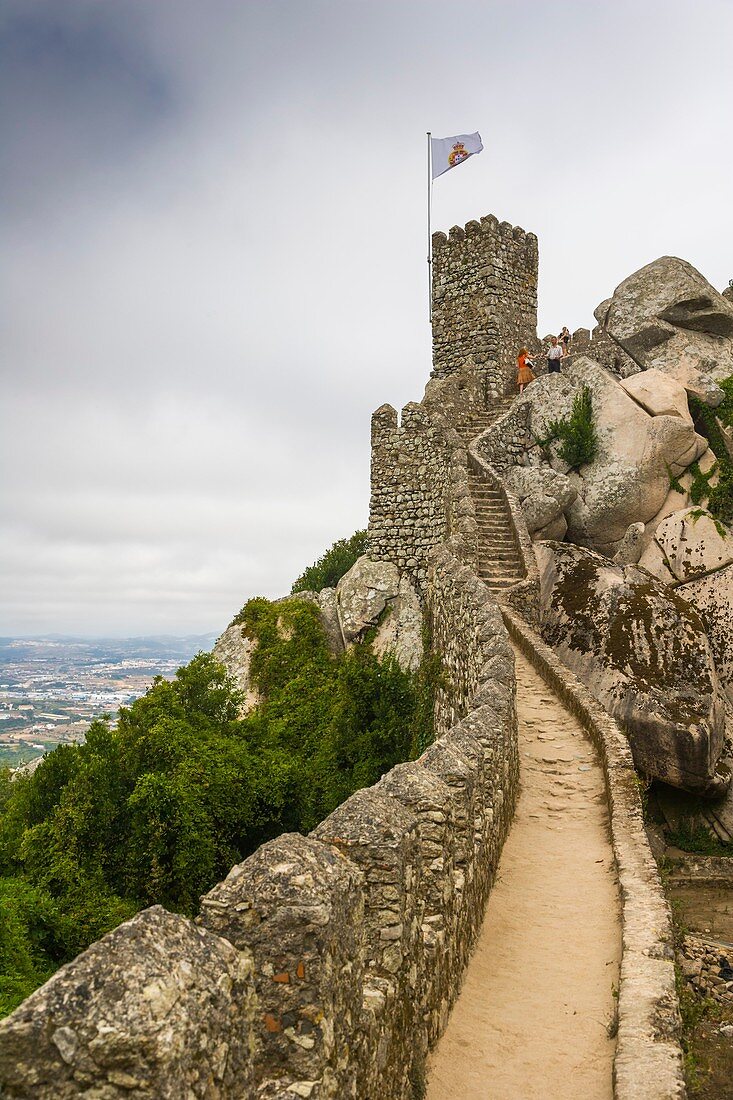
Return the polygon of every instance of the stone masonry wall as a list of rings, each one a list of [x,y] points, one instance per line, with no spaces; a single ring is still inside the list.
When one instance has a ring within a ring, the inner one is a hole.
[[[433,233],[433,377],[444,377],[459,369],[471,357],[482,379],[487,404],[513,387],[516,377],[516,357],[521,345],[532,346],[536,340],[537,310],[538,248],[535,235],[489,216],[467,223],[464,229],[453,227],[449,234]]]
[[[434,236],[433,265],[433,371],[422,402],[405,405],[400,422],[393,407],[384,404],[372,416],[371,487],[368,553],[372,559],[392,561],[424,595],[429,551],[454,534],[461,535],[469,564],[475,565],[477,528],[468,483],[466,447],[459,431],[493,400],[515,385],[517,348],[536,341],[538,250],[536,237],[491,216]],[[503,440],[519,450],[527,430],[520,420],[511,423],[512,440]]]
[[[427,579],[427,559],[430,551],[451,535],[461,536],[469,563],[475,564],[477,553],[477,527],[468,482],[467,454],[465,445],[455,428],[461,414],[460,394],[475,400],[475,373],[465,371],[442,383],[433,383],[423,403],[411,403],[403,409],[400,424],[395,410],[389,404],[381,407],[372,416],[371,489],[369,529],[369,555],[372,560],[388,560],[410,577],[418,590],[424,595]]]
[[[479,436],[474,445],[476,451],[500,476],[515,465],[521,465],[525,459],[531,443],[529,436],[529,403],[517,403],[496,424]]]
[[[476,936],[516,800],[518,775],[513,653],[500,616],[485,587],[456,554],[463,548],[458,536],[429,555],[425,598],[433,633],[444,656],[446,679],[438,705],[438,738],[418,760],[395,767],[376,786],[355,793],[307,837],[288,833],[262,846],[204,898],[197,923],[155,907],[135,916],[58,972],[0,1026],[0,1093],[5,1100],[63,1100],[92,1095],[109,1100],[195,1100],[292,1100],[298,1096],[312,1100],[412,1100],[420,1095],[426,1052],[444,1028]]]

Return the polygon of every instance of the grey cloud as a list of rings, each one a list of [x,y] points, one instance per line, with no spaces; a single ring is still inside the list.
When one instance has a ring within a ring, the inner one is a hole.
[[[731,277],[730,122],[733,8],[702,0],[692,16],[681,0],[593,5],[585,3],[417,2],[126,0],[123,5],[77,0],[15,0],[5,6],[2,100],[11,105],[3,141],[11,160],[0,227],[5,242],[0,496],[6,539],[2,630],[83,629],[96,632],[215,629],[253,593],[277,594],[332,541],[367,521],[370,412],[385,400],[398,407],[420,396],[429,372],[425,258],[424,135],[482,129],[486,152],[434,187],[434,226],[445,228],[490,211],[537,233],[541,242],[541,330],[592,323],[592,309],[630,270],[667,251],[685,255],[719,287]]]

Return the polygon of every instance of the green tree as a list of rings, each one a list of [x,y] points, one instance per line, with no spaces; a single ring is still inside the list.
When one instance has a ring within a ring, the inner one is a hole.
[[[349,538],[336,541],[314,564],[307,568],[294,583],[291,590],[293,594],[303,591],[319,591],[328,587],[335,587],[340,579],[349,571],[359,557],[366,553],[367,545],[367,532],[359,529]]]
[[[431,739],[432,675],[407,673],[391,658],[379,661],[367,644],[336,656],[330,651],[317,608],[306,600],[277,603],[255,598],[241,612],[242,629],[256,642],[249,671],[261,699],[256,709],[241,718],[242,695],[210,654],[199,654],[170,682],[158,677],[145,696],[120,711],[116,727],[106,718],[92,722],[84,744],[62,748],[46,756],[34,773],[14,778],[0,770],[0,905],[5,901],[0,929],[0,1009],[8,1011],[58,966],[143,906],[154,903],[194,915],[200,897],[262,842],[284,831],[308,831],[345,798],[415,752]]]

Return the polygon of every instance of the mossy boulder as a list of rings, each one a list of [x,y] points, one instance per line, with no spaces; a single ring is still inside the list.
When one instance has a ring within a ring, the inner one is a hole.
[[[681,383],[689,394],[715,408],[724,396],[717,382],[733,373],[733,307],[692,265],[676,257],[664,256],[645,266],[624,280],[615,290],[602,323],[609,336],[643,368],[660,371]]]
[[[569,476],[577,491],[575,500],[564,508],[571,540],[600,550],[611,555],[616,552],[630,525],[637,522],[646,523],[659,512],[669,492],[670,475],[679,476],[703,453],[707,443],[697,435],[691,420],[675,415],[651,415],[626,392],[612,375],[590,359],[580,356],[563,368],[563,373],[540,378],[529,387],[523,399],[528,408],[530,434],[537,441],[546,441],[552,421],[570,417],[574,399],[586,386],[591,395],[597,450],[594,459]],[[553,455],[552,466],[567,474],[567,466]]]
[[[565,543],[547,542],[535,546],[540,573],[540,609],[542,637],[607,710],[625,726],[637,768],[645,774],[699,794],[716,795],[724,789],[728,779],[715,772],[723,745],[725,718],[724,700],[706,631],[698,611],[672,589],[635,565],[615,565],[594,551]]]

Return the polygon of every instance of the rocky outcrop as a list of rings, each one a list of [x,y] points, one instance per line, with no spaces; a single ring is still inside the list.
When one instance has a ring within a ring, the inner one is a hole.
[[[719,677],[729,699],[733,704],[733,564],[706,576],[691,580],[676,589],[680,595],[697,609],[706,628]]]
[[[212,652],[214,657],[223,664],[239,690],[245,695],[239,716],[246,716],[260,701],[260,696],[250,677],[250,665],[257,641],[247,636],[240,620],[236,617],[216,642]],[[343,652],[344,643],[339,622],[335,588],[325,588],[319,592],[303,591],[283,598],[276,603],[298,600],[315,604],[319,611],[319,618],[331,652],[335,654]]]
[[[712,406],[717,406],[724,396],[715,381],[733,375],[733,306],[707,282],[695,268],[681,259],[666,256],[650,263],[624,280],[616,289],[602,317],[604,330],[644,369],[653,368],[671,376],[683,385],[687,391]]]
[[[668,415],[681,417],[691,423],[692,419],[688,405],[687,392],[682,384],[672,377],[652,368],[626,379],[621,379],[620,384],[627,393],[652,416]]]
[[[250,677],[250,661],[257,642],[246,636],[242,624],[235,619],[217,640],[213,648],[212,654],[225,668],[244,697],[240,715],[244,716],[258,704],[260,696]]]
[[[563,515],[579,493],[567,476],[553,469],[550,465],[544,464],[536,466],[513,466],[503,477],[506,488],[519,499],[524,517],[530,534],[548,538],[562,538],[568,526]]]
[[[419,598],[407,576],[403,575],[400,580],[396,597],[389,604],[387,614],[379,624],[372,645],[372,651],[381,658],[391,653],[403,669],[414,671],[420,664],[423,653],[422,635],[423,625],[423,615]]]
[[[646,526],[640,521],[629,526],[613,558],[614,562],[619,565],[636,564],[639,560],[643,551],[643,540]]]
[[[723,744],[725,718],[724,701],[704,626],[696,610],[673,590],[635,566],[616,566],[590,550],[550,541],[535,546],[540,573],[540,617],[543,638],[588,687],[609,713],[622,722],[627,730],[636,766],[644,773],[680,787],[703,794],[720,793],[722,783],[715,770]]]
[[[627,393],[613,376],[588,358],[579,357],[563,373],[539,379],[528,388],[525,397],[530,409],[530,433],[538,441],[548,436],[550,421],[569,417],[575,397],[584,385],[590,388],[598,446],[596,458],[569,477],[577,492],[576,500],[566,509],[569,540],[614,554],[630,525],[637,522],[645,523],[659,512],[669,491],[670,474],[679,475],[703,452],[708,443],[696,434],[691,420],[677,415],[651,415]],[[553,467],[567,473],[567,465],[555,457]]]
[[[656,528],[652,541],[639,560],[639,565],[661,579],[671,583],[690,580],[694,576],[718,570],[733,562],[733,534],[707,511],[698,507],[693,507],[677,511],[665,518]]]
[[[365,631],[376,624],[390,601],[396,598],[399,590],[400,574],[398,568],[389,562],[372,560],[362,555],[340,580],[337,587],[337,605],[344,639],[347,644],[352,643],[362,636]]]
[[[372,649],[379,657],[392,652],[403,668],[413,670],[418,666],[422,657],[422,612],[419,598],[407,575],[401,574],[395,565],[385,561],[373,561],[363,555],[340,580],[336,592],[336,601],[342,633],[347,646],[361,640],[370,629],[376,628]]]

